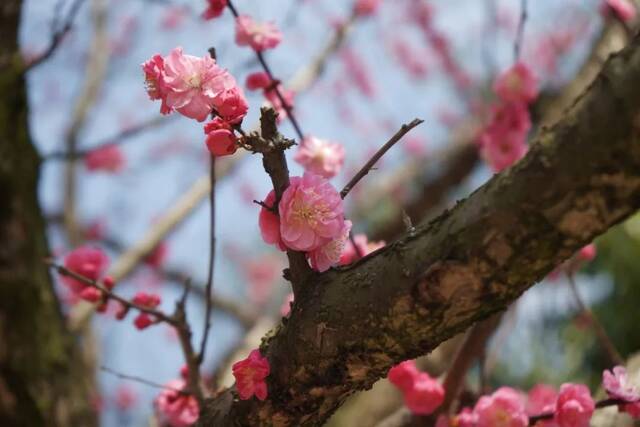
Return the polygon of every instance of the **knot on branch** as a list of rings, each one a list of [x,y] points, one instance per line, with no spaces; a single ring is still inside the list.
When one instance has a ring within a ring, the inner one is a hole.
[[[295,145],[295,141],[284,137],[277,129],[277,119],[278,115],[274,109],[270,107],[262,107],[260,121],[261,125],[261,129],[260,133],[256,132],[252,132],[244,138],[244,142],[245,148],[254,153],[266,154],[276,151],[283,151]]]

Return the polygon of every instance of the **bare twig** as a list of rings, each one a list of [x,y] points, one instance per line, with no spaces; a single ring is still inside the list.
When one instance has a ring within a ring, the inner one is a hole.
[[[399,130],[381,147],[344,187],[340,193],[341,197],[344,199],[355,185],[365,176],[367,175],[372,168],[383,155],[405,135],[411,130],[423,122],[421,119],[415,119],[407,124],[403,124]]]
[[[146,385],[151,387],[160,389],[169,390],[182,394],[190,394],[186,391],[177,389],[160,384],[143,378],[138,376],[130,375],[119,372],[105,366],[100,366],[100,370],[108,373],[117,377],[121,379],[132,381]]]
[[[610,361],[614,365],[621,365],[625,363],[622,357],[611,340],[603,326],[592,311],[587,307],[578,290],[573,273],[567,273],[568,282],[575,301],[580,309],[582,315],[586,317],[588,321],[593,327],[597,338],[601,346],[607,355]]]
[[[177,117],[178,116],[163,116],[155,117],[123,130],[117,134],[94,143],[90,144],[88,148],[77,150],[73,153],[65,151],[56,151],[43,155],[43,160],[67,160],[73,158],[80,158],[95,150],[111,145],[121,145],[131,140],[131,138],[140,134],[145,131],[165,124]]]
[[[288,117],[292,124],[297,135],[300,140],[304,139],[304,134],[297,120],[293,114],[291,105],[289,105],[277,85],[273,87],[273,89]],[[259,51],[254,51],[259,62],[271,81],[277,81],[264,57],[263,53]],[[239,18],[239,13],[231,0],[227,0],[227,6],[235,18]]]
[[[195,351],[191,342],[192,334],[191,329],[187,320],[186,311],[186,297],[188,294],[189,285],[187,281],[185,285],[185,291],[182,298],[176,302],[176,307],[174,316],[178,325],[176,329],[186,363],[187,367],[187,388],[193,396],[197,399],[201,408],[204,401],[204,396],[199,369],[198,356]]]
[[[205,290],[205,296],[206,306],[203,333],[200,349],[198,356],[198,364],[202,364],[206,350],[206,346],[211,325],[212,298],[215,255],[215,242],[216,244],[215,232],[215,156],[211,155],[210,160],[211,165],[210,170],[210,249],[208,271],[208,275]]]
[[[92,42],[89,50],[90,54],[86,68],[84,85],[76,103],[70,125],[66,135],[66,150],[70,154],[70,158],[65,167],[64,176],[64,222],[69,241],[72,246],[79,244],[81,240],[76,217],[76,168],[75,153],[77,148],[78,136],[87,119],[90,110],[97,100],[100,88],[104,80],[108,59],[107,38],[106,5],[104,0],[92,0],[92,15],[94,26],[94,33]]]
[[[64,23],[61,28],[53,28],[51,39],[49,45],[42,54],[32,61],[25,65],[24,72],[26,72],[34,68],[42,63],[54,54],[57,49],[64,38],[71,29],[76,16],[85,0],[75,0],[75,1],[70,8]],[[57,8],[62,6],[59,2],[55,7]],[[58,18],[54,23],[54,27],[58,26],[57,24]]]
[[[524,32],[526,21],[528,16],[527,11],[527,0],[521,0],[520,5],[521,10],[520,17],[517,29],[516,38],[514,44],[514,62],[518,62],[520,58],[521,51],[524,38]]]

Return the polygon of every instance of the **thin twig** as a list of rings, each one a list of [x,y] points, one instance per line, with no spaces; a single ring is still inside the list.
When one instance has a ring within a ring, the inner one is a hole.
[[[75,0],[75,1],[70,8],[69,12],[62,27],[54,30],[49,45],[41,55],[29,63],[25,65],[24,72],[26,72],[36,67],[53,55],[66,35],[71,29],[76,16],[85,0]],[[61,6],[59,2],[56,6],[57,7]]]
[[[273,89],[288,117],[292,124],[297,135],[300,140],[304,139],[304,133],[299,124],[292,111],[292,107],[288,104],[277,85]],[[264,57],[262,52],[254,50],[254,51],[259,62],[271,81],[276,81],[276,79]],[[228,0],[227,5],[235,19],[239,17],[238,11],[231,0]]]
[[[215,255],[215,245],[216,241],[215,234],[215,182],[216,178],[215,173],[215,156],[211,155],[210,182],[211,186],[210,195],[210,251],[208,271],[208,275],[205,290],[206,307],[205,316],[205,321],[202,339],[200,349],[198,356],[198,364],[201,364],[204,358],[209,332],[211,325],[212,298]]]
[[[584,316],[586,316],[590,324],[594,327],[596,336],[605,352],[613,365],[620,365],[624,364],[624,360],[611,340],[603,326],[592,311],[587,307],[578,290],[575,281],[573,273],[567,273],[568,282],[575,301]]]
[[[132,137],[136,136],[145,131],[164,124],[168,123],[168,121],[178,117],[175,115],[167,117],[165,116],[156,117],[123,130],[115,135],[101,140],[95,143],[89,144],[89,147],[81,150],[77,150],[73,153],[66,151],[54,151],[48,154],[42,156],[43,160],[66,160],[74,158],[80,158],[85,156],[91,152],[109,145],[121,145],[131,140]]]
[[[101,285],[97,282],[79,274],[63,266],[58,264],[51,260],[45,260],[45,263],[55,269],[61,275],[70,277],[96,289],[102,292],[108,299],[112,299],[117,301],[128,309],[133,308],[156,317],[158,319],[174,326],[179,326],[175,318],[167,315],[161,311],[136,304],[122,297]]]
[[[344,199],[355,185],[365,176],[366,176],[373,167],[382,156],[405,135],[411,130],[423,122],[423,120],[416,118],[407,124],[403,124],[399,130],[380,148],[358,172],[345,186],[340,193],[342,199]]]
[[[527,0],[521,0],[520,6],[521,10],[520,17],[517,29],[516,38],[514,44],[514,62],[518,62],[520,58],[521,51],[524,38],[524,32],[526,21],[528,16],[527,11]]]
[[[174,316],[178,324],[176,329],[186,363],[187,367],[187,388],[197,400],[200,406],[203,407],[204,399],[204,393],[201,384],[201,380],[198,359],[198,355],[196,354],[191,341],[192,335],[191,329],[187,320],[186,309],[186,297],[188,294],[189,282],[185,282],[185,291],[181,299],[177,301]]]
[[[132,381],[146,385],[151,387],[156,388],[173,391],[182,394],[187,395],[191,394],[188,391],[176,389],[176,388],[166,386],[143,378],[142,377],[121,373],[105,366],[100,366],[100,370],[108,373],[117,377],[121,379]]]

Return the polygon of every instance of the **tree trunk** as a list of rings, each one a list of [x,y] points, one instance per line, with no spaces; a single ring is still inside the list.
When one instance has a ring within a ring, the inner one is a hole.
[[[4,0],[0,6],[0,151],[0,426],[83,426],[95,424],[95,416],[89,405],[90,394],[78,346],[73,337],[66,329],[64,319],[59,309],[50,275],[42,260],[49,255],[45,227],[37,197],[40,160],[31,140],[28,125],[28,109],[23,66],[17,46],[17,38],[21,7],[21,0]]]

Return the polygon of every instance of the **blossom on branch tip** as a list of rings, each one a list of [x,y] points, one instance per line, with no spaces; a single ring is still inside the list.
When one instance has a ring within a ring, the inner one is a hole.
[[[612,398],[620,399],[625,401],[632,402],[627,404],[619,405],[619,409],[629,414],[635,419],[640,419],[640,390],[631,383],[628,377],[625,367],[621,366],[616,366],[611,371],[607,370],[603,370],[603,385],[608,395]]]
[[[161,422],[165,423],[172,427],[186,427],[191,426],[198,420],[199,414],[199,407],[196,397],[180,392],[186,388],[186,382],[182,379],[175,379],[166,384],[165,389],[158,395],[154,401],[154,406]]]
[[[265,381],[270,372],[270,365],[268,360],[262,356],[258,349],[252,350],[247,358],[233,364],[232,369],[232,373],[236,380],[236,389],[241,400],[248,400],[254,395],[260,400],[265,400],[268,394],[267,385]]]
[[[333,177],[339,173],[344,163],[345,151],[343,146],[338,143],[333,143],[326,140],[311,136],[304,138],[294,156],[295,161],[304,167],[305,171],[316,174],[328,179]]]
[[[227,5],[227,0],[207,0],[207,8],[202,14],[202,18],[206,20],[210,20],[215,18],[221,16],[225,9]]]
[[[90,151],[84,156],[84,164],[88,171],[102,171],[114,173],[121,171],[125,165],[125,158],[120,147],[114,144],[109,144]]]
[[[233,132],[231,125],[219,117],[217,117],[205,124],[204,131],[207,136],[205,142],[209,152],[215,156],[223,156],[235,153],[237,149],[236,138]]]
[[[251,46],[255,51],[260,52],[268,49],[272,49],[278,46],[282,39],[282,34],[273,22],[265,22],[261,23],[254,20],[249,15],[240,15],[236,19],[235,32],[236,30],[235,39],[236,43],[241,46]]]
[[[570,384],[568,383],[561,386],[558,397],[554,417],[555,422],[561,427],[587,427],[595,409],[595,404],[592,398],[589,390],[585,385],[579,384]]]
[[[143,292],[137,292],[132,300],[133,303],[139,306],[150,309],[154,309],[160,304],[161,300],[160,296]],[[137,329],[142,330],[153,324],[154,320],[150,314],[144,312],[140,312],[134,320],[134,325]]]
[[[306,172],[302,177],[292,177],[289,186],[285,191],[279,204],[280,233],[283,242],[288,248],[299,251],[311,251],[320,247],[343,234],[344,230],[344,216],[342,199],[336,189],[323,177]]]
[[[475,405],[474,412],[477,417],[477,427],[523,427],[527,426],[529,421],[525,411],[524,399],[519,392],[509,387],[501,387],[489,396],[482,396]]]
[[[89,280],[98,281],[106,271],[109,263],[109,258],[101,249],[89,246],[82,246],[75,249],[66,255],[63,264],[69,270]],[[74,294],[79,295],[88,285],[81,281],[69,276],[62,275],[61,280]]]

